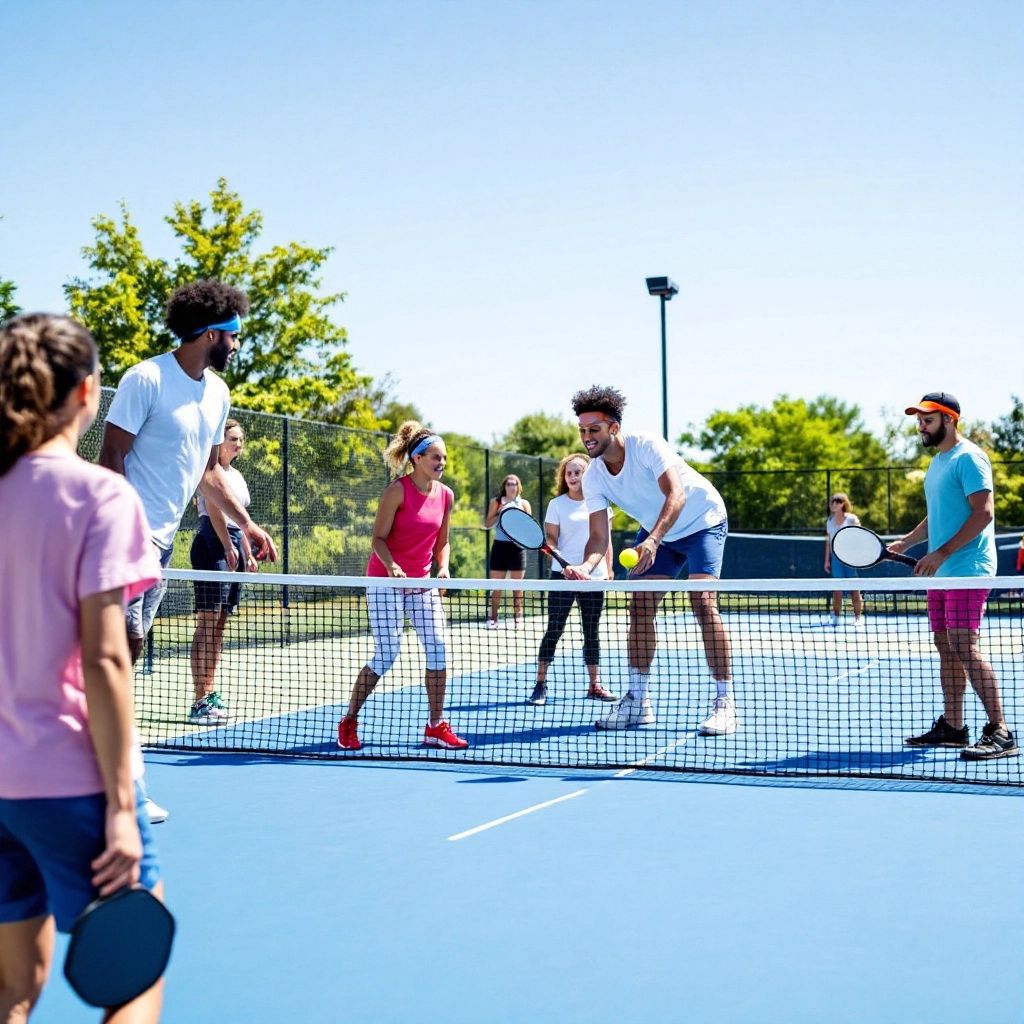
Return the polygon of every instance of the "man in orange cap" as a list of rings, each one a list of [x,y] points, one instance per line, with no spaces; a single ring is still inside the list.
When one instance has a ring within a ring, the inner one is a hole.
[[[900,552],[927,539],[928,552],[915,567],[915,575],[950,577],[995,576],[996,570],[992,465],[983,451],[959,433],[960,404],[949,392],[931,392],[905,411],[916,418],[923,445],[936,451],[925,476],[926,518],[909,533],[888,545],[892,551]],[[928,615],[939,657],[944,710],[928,732],[905,739],[906,745],[918,747],[959,747],[964,760],[985,760],[1017,755],[1019,750],[1003,716],[996,672],[981,654],[978,640],[988,589],[928,590]],[[971,746],[963,712],[964,698],[968,679],[982,703],[989,718],[977,742]]]

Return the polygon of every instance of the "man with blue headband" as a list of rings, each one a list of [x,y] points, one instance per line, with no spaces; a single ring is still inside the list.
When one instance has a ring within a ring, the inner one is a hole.
[[[217,281],[201,281],[177,288],[168,301],[165,324],[180,341],[179,348],[135,364],[122,377],[107,415],[99,463],[127,478],[142,499],[152,539],[164,568],[169,562],[180,521],[198,487],[209,505],[216,507],[240,527],[257,557],[276,560],[277,552],[271,537],[255,524],[231,490],[218,458],[230,405],[228,386],[213,370],[223,372],[238,349],[243,316],[248,312],[249,301],[242,291]],[[160,583],[128,605],[126,616],[130,651],[134,663],[140,655],[166,588]],[[150,820],[163,821],[168,813],[149,800]],[[233,548],[224,554],[233,571],[238,556]],[[226,708],[220,707],[219,722],[227,718]]]

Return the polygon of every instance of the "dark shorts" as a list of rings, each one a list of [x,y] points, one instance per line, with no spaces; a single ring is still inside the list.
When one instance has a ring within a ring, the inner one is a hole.
[[[516,571],[526,571],[526,551],[510,541],[494,540],[491,547],[490,558],[490,570],[503,572]]]
[[[728,528],[727,521],[670,542],[663,542],[658,548],[654,563],[645,573],[630,577],[634,579],[655,576],[662,576],[674,579],[679,577],[685,566],[689,575],[707,575],[716,578],[720,577]],[[641,543],[650,534],[642,528],[636,534],[634,545]]]
[[[200,527],[193,541],[190,552],[190,559],[193,570],[229,572],[229,568],[222,543],[216,534],[208,517],[200,518]],[[195,581],[193,585],[195,593],[195,611],[225,611],[229,613],[236,611],[240,602],[241,583],[229,583]],[[242,550],[240,529],[232,528],[229,533],[238,555],[238,572],[243,571],[245,566]]]
[[[53,913],[59,931],[67,933],[77,917],[98,895],[91,882],[93,871],[91,863],[105,848],[106,796],[100,793],[86,796],[60,798],[0,799],[0,923],[14,923]],[[140,882],[145,888],[152,889],[160,879],[160,866],[143,794],[136,784],[136,812],[143,845]]]

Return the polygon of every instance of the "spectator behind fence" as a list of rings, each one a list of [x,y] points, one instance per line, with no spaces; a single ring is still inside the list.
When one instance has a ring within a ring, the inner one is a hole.
[[[505,534],[498,521],[501,512],[507,508],[519,508],[532,516],[532,509],[529,501],[522,497],[522,483],[515,474],[508,474],[503,480],[499,492],[489,503],[485,521],[486,528],[495,530],[490,552],[490,579],[524,579],[526,566],[526,553]],[[502,598],[502,591],[496,590],[491,593],[490,614],[487,624],[488,628],[496,628],[498,624],[498,614]],[[513,610],[515,627],[521,626],[523,615],[523,591],[514,591],[513,596]]]
[[[830,514],[826,521],[826,535],[824,562],[824,572],[836,579],[847,579],[859,577],[857,569],[844,563],[831,552],[831,540],[842,527],[861,525],[859,517],[852,512],[852,506],[848,495],[842,492],[836,492],[829,501]],[[841,621],[844,590],[833,591],[830,621],[831,626],[838,626]],[[860,628],[863,624],[863,602],[861,593],[857,590],[851,590],[850,594],[854,617],[854,628]]]

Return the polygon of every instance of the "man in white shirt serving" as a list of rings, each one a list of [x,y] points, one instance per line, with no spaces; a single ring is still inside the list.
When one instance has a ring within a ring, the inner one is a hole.
[[[578,392],[571,398],[582,441],[592,461],[583,478],[583,494],[589,514],[590,534],[582,563],[564,569],[565,578],[586,580],[605,554],[609,542],[607,506],[614,503],[642,524],[635,543],[638,561],[630,573],[631,578],[676,579],[686,565],[689,579],[718,579],[728,530],[727,515],[723,500],[711,483],[686,463],[662,438],[643,434],[626,434],[620,429],[625,398],[616,389],[596,386]],[[656,647],[655,617],[664,593],[637,592],[631,596],[627,645],[630,690],[608,715],[594,722],[598,729],[617,730],[652,724],[656,720],[649,692],[651,669]],[[691,605],[700,626],[705,653],[716,692],[712,711],[700,727],[701,735],[718,736],[736,732],[738,721],[731,687],[729,638],[719,613],[715,593],[692,592]]]
[[[170,563],[175,535],[188,504],[199,487],[205,499],[238,524],[257,558],[276,560],[277,554],[272,538],[254,523],[232,491],[218,458],[230,405],[228,386],[213,370],[223,372],[240,345],[241,319],[250,306],[244,293],[219,281],[200,281],[177,288],[168,301],[165,324],[181,343],[177,349],[137,363],[123,375],[108,412],[99,463],[127,478],[142,500],[152,540],[164,568]],[[128,604],[126,615],[129,648],[133,665],[141,653],[167,586],[163,581]],[[150,821],[163,821],[168,813],[147,798]],[[237,552],[225,550],[230,569],[237,565]]]

